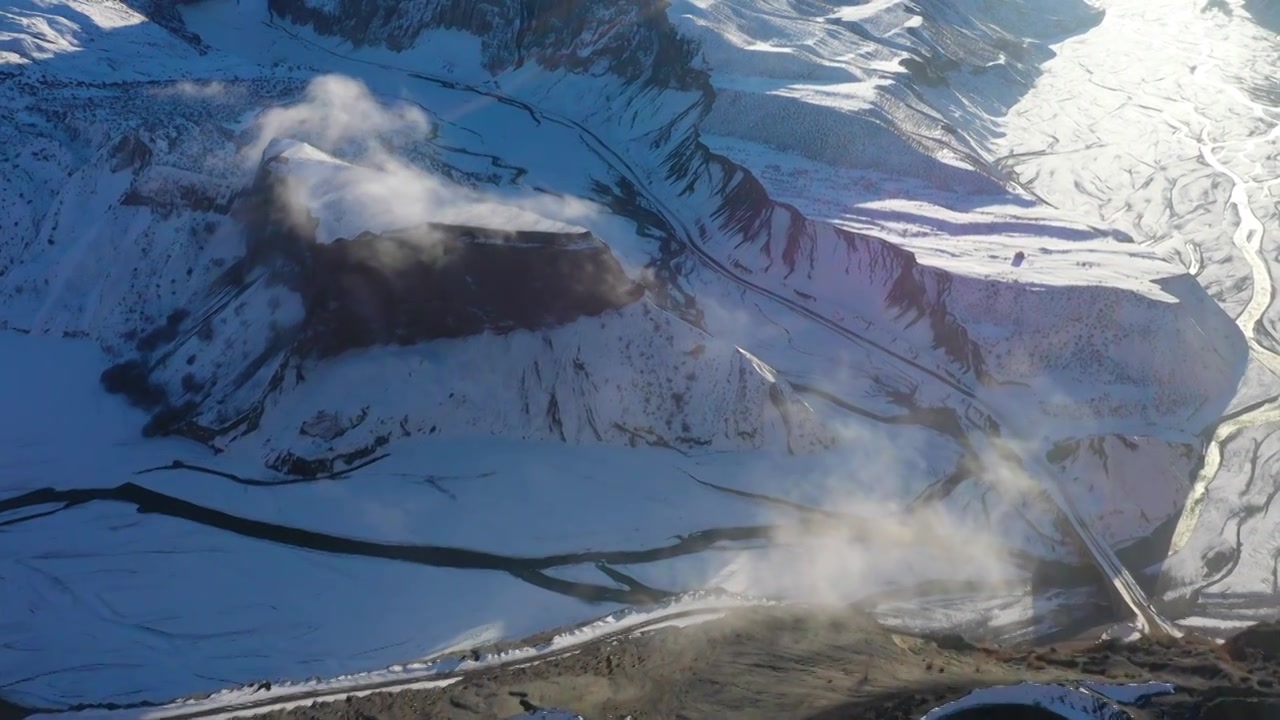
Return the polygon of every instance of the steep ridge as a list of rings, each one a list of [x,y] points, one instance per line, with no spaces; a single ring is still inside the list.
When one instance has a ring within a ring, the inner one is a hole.
[[[522,95],[565,110],[554,91],[574,98],[576,89],[600,98],[606,104],[574,103],[591,109],[586,124],[595,129],[606,117],[608,137],[629,136],[624,150],[640,151],[648,162],[636,162],[642,177],[624,179],[609,192],[619,210],[642,211],[645,207],[624,208],[655,178],[647,177],[652,156],[661,158],[666,183],[682,205],[709,209],[689,238],[681,227],[663,229],[683,242],[713,247],[732,242],[725,263],[766,271],[775,269],[788,277],[797,271],[820,272],[818,253],[830,252],[847,257],[837,274],[872,281],[864,297],[832,299],[864,313],[882,302],[911,325],[927,317],[935,344],[965,373],[983,377],[981,354],[946,309],[944,279],[930,278],[909,253],[881,241],[810,221],[791,208],[773,202],[753,175],[726,159],[712,154],[699,142],[697,128],[717,102],[707,74],[693,64],[699,46],[675,32],[660,3],[641,3],[621,9],[578,3],[500,2],[475,5],[454,2],[330,4],[326,7],[301,1],[270,0],[273,12],[327,34],[337,34],[358,46],[384,43],[395,50],[408,47],[424,31],[438,27],[467,31],[481,37],[486,69],[492,73],[517,71],[531,63],[546,71],[564,70],[590,75],[595,82],[579,87],[580,75],[558,76],[558,89],[514,81]]]
[[[1187,415],[1229,391],[1239,370],[1240,352],[1220,353],[1217,347],[1233,347],[1234,331],[1193,282],[1180,282],[1178,269],[1149,251],[1134,252],[1133,278],[1122,288],[1104,288],[1082,273],[1030,267],[1012,273],[1008,258],[983,258],[965,270],[920,262],[915,254],[881,238],[810,219],[793,207],[774,201],[750,171],[709,149],[699,135],[721,106],[737,118],[756,116],[723,101],[713,72],[706,71],[702,45],[679,34],[657,7],[638,7],[619,16],[594,7],[571,10],[559,4],[545,16],[539,3],[311,3],[300,0],[271,0],[276,14],[362,46],[386,43],[406,49],[421,35],[441,26],[479,35],[484,63],[502,97],[562,113],[631,170],[612,187],[597,190],[615,211],[656,222],[658,235],[679,248],[658,259],[677,298],[691,262],[837,326],[915,365],[962,393],[983,385],[1034,383],[1069,401],[1069,416],[1117,410],[1134,419]],[[792,131],[804,112],[758,123],[781,137],[860,138],[867,129],[859,116],[822,132]],[[1138,343],[1181,346],[1194,361],[1176,368],[1154,368],[1150,354],[1118,352],[1115,337],[1141,338]],[[993,170],[980,161],[948,176],[973,179],[958,185],[933,172],[938,183],[1008,198]],[[1103,323],[1044,322],[1045,307],[1087,314],[1096,306],[1124,308],[1107,314]],[[922,31],[922,57],[937,57],[944,49],[976,63],[961,50],[978,46]],[[947,127],[935,110],[914,120],[885,125],[894,137],[918,138],[916,126]],[[947,153],[892,144],[882,154],[889,157],[913,155],[929,164]],[[970,24],[984,29],[986,46],[1002,47],[1007,36],[979,15]],[[1089,24],[1097,14],[1063,12],[1061,32]],[[1032,42],[1017,67],[1028,70],[1043,56],[1043,47]],[[947,152],[974,154],[975,141],[952,138]],[[689,303],[670,308],[698,323],[700,315]],[[1155,385],[1166,389],[1157,400],[1144,399],[1141,389]],[[1073,252],[1071,243],[1054,240],[1047,254]],[[876,162],[868,153],[847,152],[848,162]],[[1017,28],[1019,14],[990,9],[995,20],[1008,16]],[[535,16],[548,18],[532,25],[520,19]],[[1082,365],[1074,355],[1096,358]],[[1036,331],[1019,334],[1029,321]]]

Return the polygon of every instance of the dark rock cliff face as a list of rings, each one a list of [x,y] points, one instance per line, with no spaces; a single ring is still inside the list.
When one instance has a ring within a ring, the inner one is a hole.
[[[911,252],[875,237],[811,220],[790,204],[773,201],[756,177],[730,160],[710,152],[699,142],[676,143],[663,161],[672,179],[681,178],[689,192],[701,181],[719,189],[719,199],[712,216],[719,224],[719,241],[753,248],[770,270],[776,265],[784,276],[800,287],[806,278],[814,280],[826,269],[819,267],[819,246],[830,243],[844,248],[851,259],[847,273],[868,286],[878,288],[883,305],[893,319],[909,328],[925,320],[931,333],[933,349],[940,351],[961,370],[981,381],[987,380],[982,351],[946,306],[950,280],[946,273],[921,266]],[[701,240],[714,242],[717,238],[704,229]]]
[[[256,180],[254,194],[247,204],[246,221],[251,233],[248,255],[276,265],[278,274],[289,278],[302,296],[307,314],[303,343],[307,355],[330,356],[349,349],[392,343],[405,345],[434,339],[547,328],[622,307],[643,297],[645,289],[628,278],[607,246],[588,232],[564,233],[508,230],[430,223],[381,234],[366,232],[330,243],[316,242],[314,219],[299,221],[279,195],[283,189],[267,164]]]
[[[249,235],[246,256],[221,277],[204,306],[180,309],[170,314],[163,325],[142,334],[135,345],[137,355],[103,372],[103,386],[154,412],[147,434],[181,434],[204,442],[254,421],[263,396],[277,386],[289,362],[329,357],[351,349],[387,344],[412,344],[436,339],[554,327],[628,305],[644,296],[644,288],[629,280],[606,246],[588,233],[529,232],[431,224],[379,235],[368,233],[327,244],[316,242],[315,225],[284,209],[273,174],[264,169],[233,211]]]
[[[644,296],[644,289],[627,278],[607,247],[587,233],[575,237],[535,232],[510,232],[446,225],[427,225],[381,235],[363,234],[352,239],[313,248],[310,260],[313,280],[308,294],[308,349],[322,357],[353,348],[387,343],[410,344],[432,339],[545,328],[619,308]]]

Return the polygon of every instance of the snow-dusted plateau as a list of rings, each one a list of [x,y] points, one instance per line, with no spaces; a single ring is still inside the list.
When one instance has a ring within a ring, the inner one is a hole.
[[[1280,486],[1280,317],[1273,282],[1280,246],[1280,11],[1267,0],[631,0],[5,0],[0,6],[0,565],[0,700],[39,711],[119,712],[263,682],[305,693],[431,680],[465,665],[521,660],[595,636],[763,603],[858,604],[888,626],[1010,642],[1045,641],[1124,621],[1146,635],[1223,634],[1280,614],[1280,520],[1268,514]],[[486,654],[485,648],[563,627],[580,627],[542,646]],[[236,689],[200,702],[201,713],[244,700]]]

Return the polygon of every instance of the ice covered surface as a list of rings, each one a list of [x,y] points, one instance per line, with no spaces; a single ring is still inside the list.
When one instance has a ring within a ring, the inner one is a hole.
[[[1114,420],[1130,429],[1156,423],[1200,427],[1218,412],[1181,393],[1195,385],[1197,398],[1229,396],[1244,358],[1235,329],[1222,322],[1190,323],[1184,312],[1211,319],[1218,312],[1200,290],[1153,249],[1115,242],[1098,219],[1059,211],[1049,214],[1025,195],[976,184],[979,173],[958,168],[924,173],[884,164],[916,157],[932,163],[943,154],[927,153],[896,138],[874,141],[882,123],[934,127],[944,124],[916,104],[904,109],[896,99],[919,52],[942,65],[949,52],[959,64],[942,87],[920,87],[935,111],[955,121],[961,148],[979,149],[990,140],[976,122],[958,122],[967,114],[1015,95],[1040,71],[1033,60],[1047,51],[1040,43],[1071,27],[1087,27],[1101,15],[1094,7],[1072,3],[1035,11],[1028,2],[974,10],[975,17],[995,21],[972,27],[933,6],[918,16],[898,2],[859,6],[855,18],[814,16],[819,6],[762,2],[744,4],[676,3],[669,12],[678,26],[703,40],[703,55],[719,94],[700,138],[708,145],[754,171],[774,198],[784,199],[812,217],[883,236],[912,251],[923,264],[948,271],[947,305],[982,349],[991,374],[1003,385],[994,395],[1012,395],[1000,407],[1011,416],[1030,408],[1029,424],[1062,423],[1084,433]],[[1206,340],[1194,353],[1206,363],[1182,375],[1149,349]],[[992,48],[1008,47],[998,28],[1026,31],[1012,40],[1023,47],[1018,63]],[[952,39],[934,12],[974,34]],[[815,118],[829,118],[821,131],[795,131]],[[831,308],[824,277],[813,294]],[[759,109],[780,102],[785,95],[788,108],[774,113]],[[827,268],[839,263],[837,252],[818,261]],[[1009,390],[1025,382],[1036,389],[1029,395]],[[1209,376],[1223,379],[1210,388],[1202,384]],[[861,84],[846,82],[861,72]]]
[[[0,18],[0,63],[7,65],[24,65],[90,50],[103,51],[102,42],[106,35],[121,28],[148,23],[147,19],[123,3],[110,0],[102,3],[75,5],[57,1],[30,0],[11,3]],[[164,47],[169,36],[162,28],[153,25],[145,31],[155,43]],[[110,46],[112,66],[107,71],[113,74],[120,68],[114,64],[126,60],[115,53],[120,48]]]
[[[1121,684],[1094,682],[1082,682],[1081,687],[1091,692],[1097,693],[1117,702],[1128,704],[1134,704],[1158,695],[1169,694],[1176,691],[1175,686],[1169,683],[1155,682]]]
[[[861,8],[863,19],[821,15],[829,7],[775,0],[734,4],[693,1],[673,3],[667,12],[681,31],[700,41],[701,59],[711,68],[718,99],[704,126],[708,132],[767,143],[788,153],[841,166],[869,167],[895,175],[932,180],[973,191],[993,185],[954,151],[927,153],[891,129],[897,123],[914,128],[927,142],[940,123],[928,123],[928,114],[915,107],[898,116],[888,107],[901,105],[895,96],[909,72],[899,64],[914,43],[908,31],[918,20],[900,3],[881,3]],[[868,33],[877,38],[873,43],[863,40]],[[788,132],[774,131],[786,124]]]

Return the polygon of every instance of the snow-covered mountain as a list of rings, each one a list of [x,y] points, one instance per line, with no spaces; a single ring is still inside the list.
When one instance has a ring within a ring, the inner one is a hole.
[[[253,185],[234,208],[247,230],[244,256],[224,269],[191,307],[180,307],[134,341],[135,354],[103,372],[104,386],[154,413],[145,434],[181,434],[222,449],[240,437],[261,445],[269,467],[294,475],[313,475],[369,456],[398,437],[485,434],[584,442],[644,443],[676,448],[747,448],[773,445],[800,452],[832,444],[807,405],[760,360],[655,307],[599,240],[589,232],[508,207],[445,183],[413,188],[414,178],[343,163],[309,145],[277,140],[268,146]],[[392,352],[388,344],[415,349]]]
[[[596,4],[571,0],[146,0],[17,0],[0,14],[0,95],[13,111],[0,119],[0,317],[15,404],[5,456],[18,472],[0,497],[0,571],[38,589],[0,602],[0,612],[40,611],[42,619],[12,633],[36,658],[0,672],[17,699],[35,706],[163,699],[267,675],[298,678],[322,656],[321,674],[349,672],[600,614],[613,606],[708,588],[805,600],[868,601],[892,621],[1019,637],[1094,620],[1092,562],[1137,594],[1151,590],[1170,543],[1184,548],[1206,475],[1225,466],[1219,420],[1266,409],[1274,394],[1260,335],[1196,273],[1235,236],[1204,230],[1191,274],[1164,240],[1150,242],[1151,208],[1098,211],[1063,191],[1062,166],[1026,169],[1037,149],[1026,100],[1064,72],[1058,54],[1082,38],[1109,38],[1120,11],[1079,2],[882,2],[847,5],[783,1]],[[207,543],[221,554],[198,585],[259,573],[245,556],[268,540],[297,587],[263,586],[262,610],[247,610],[210,590],[197,602],[153,596],[166,571],[157,564],[107,588],[92,578],[132,570],[127,553],[60,568],[48,562],[109,544],[119,504],[161,516],[132,530],[131,549]],[[426,561],[432,578],[413,585],[433,618],[343,595],[363,638],[317,631],[248,632],[289,615],[311,629],[325,626],[317,589],[351,568],[394,584],[393,546],[476,548],[484,541],[502,560]],[[58,629],[89,618],[102,624],[100,655],[120,667],[154,666],[164,650],[134,635],[144,625],[177,639],[210,613],[234,616],[239,627],[143,687],[118,670],[68,671]],[[898,601],[897,588],[961,582],[981,585],[963,608]],[[939,551],[945,534],[992,552],[979,563],[916,562],[915,543]],[[1209,226],[1213,202],[1177,197],[1178,228]],[[525,537],[470,531],[534,515],[542,528]],[[490,599],[464,609],[443,597],[448,583]],[[1269,152],[1251,140],[1239,156],[1265,168]],[[1257,125],[1272,133],[1275,108],[1256,101]],[[1167,575],[1159,586],[1176,599],[1193,592]],[[195,539],[176,540],[175,521],[199,525]],[[458,580],[496,570],[503,586]],[[304,559],[316,549],[336,556],[330,568]],[[674,533],[697,549],[658,549]],[[344,518],[341,508],[373,504],[378,511]],[[1275,183],[1238,179],[1246,195]],[[517,557],[545,544],[542,564]],[[534,597],[546,610],[515,618]],[[876,536],[906,539],[893,553]]]

